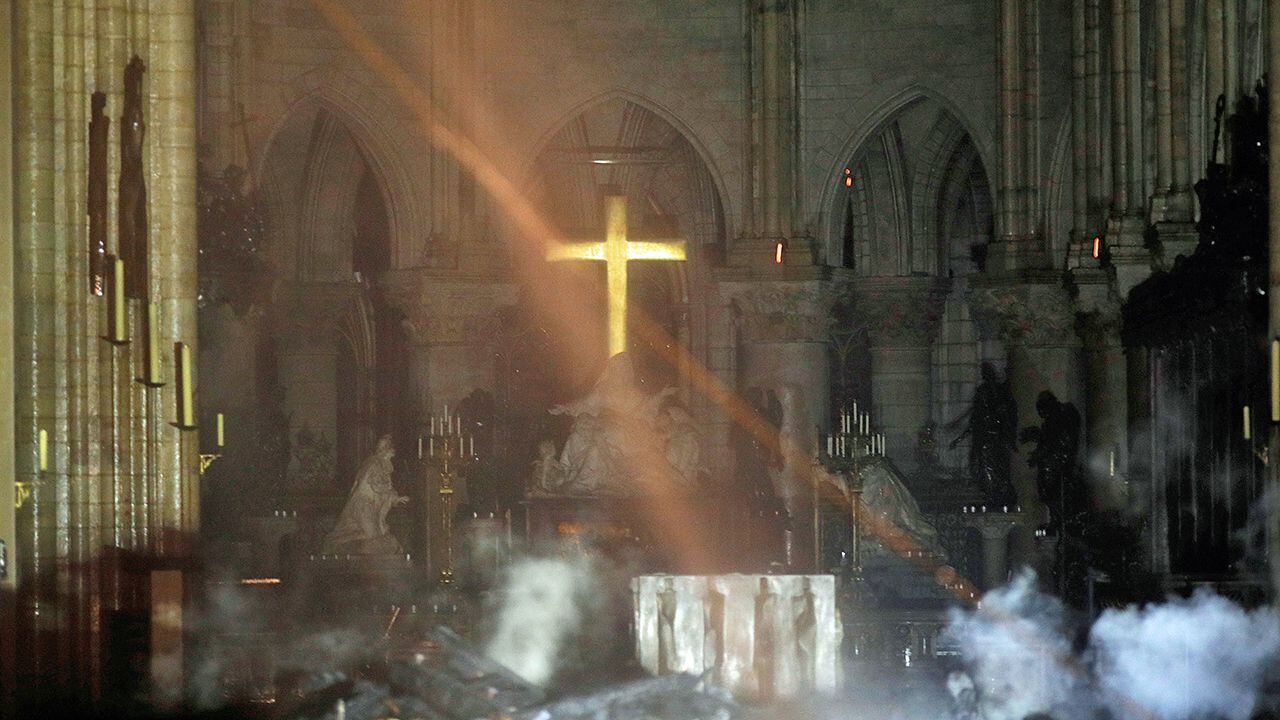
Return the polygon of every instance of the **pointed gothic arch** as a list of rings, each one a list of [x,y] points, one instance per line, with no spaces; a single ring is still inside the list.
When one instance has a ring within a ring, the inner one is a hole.
[[[846,155],[847,160],[833,168],[828,208],[827,255],[831,263],[857,269],[859,275],[953,275],[955,257],[969,253],[969,245],[985,235],[992,209],[992,196],[980,150],[964,124],[948,104],[913,88],[879,110]],[[961,227],[956,223],[967,217],[974,227]],[[966,245],[957,249],[957,240]]]

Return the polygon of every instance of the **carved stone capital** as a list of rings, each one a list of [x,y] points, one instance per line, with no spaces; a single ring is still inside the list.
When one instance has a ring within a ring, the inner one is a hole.
[[[412,285],[400,284],[393,288],[388,288],[388,300],[405,312],[405,324],[412,342],[425,345],[482,345],[492,341],[502,333],[504,313],[500,310],[516,304],[519,291],[514,284],[494,281],[426,279]]]
[[[1076,314],[1073,301],[1059,283],[1033,281],[1018,283],[1003,283],[975,286],[970,291],[970,297],[978,322],[996,330],[1003,341],[1011,345],[1038,346],[1075,346],[1080,343],[1076,331]]]
[[[770,343],[825,342],[832,320],[832,307],[837,295],[826,281],[767,281],[763,282],[726,282],[721,284],[721,292],[741,311],[742,331],[746,340],[758,343]]]
[[[876,347],[909,347],[926,346],[931,343],[938,326],[944,307],[947,289],[946,283],[931,277],[884,277],[880,278],[857,278],[850,287],[853,309],[860,322],[866,325],[871,344]]]

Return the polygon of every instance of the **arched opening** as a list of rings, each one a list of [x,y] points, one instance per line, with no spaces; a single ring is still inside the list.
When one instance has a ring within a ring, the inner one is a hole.
[[[975,143],[959,120],[940,101],[920,96],[899,108],[860,144],[844,166],[832,216],[837,219],[831,255],[862,276],[937,274],[947,275],[966,274],[982,264],[993,226],[991,195],[986,173]]]

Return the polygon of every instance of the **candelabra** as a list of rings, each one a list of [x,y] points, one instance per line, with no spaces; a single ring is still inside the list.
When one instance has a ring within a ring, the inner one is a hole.
[[[453,517],[456,511],[455,491],[458,487],[458,469],[476,459],[474,436],[464,430],[461,416],[451,415],[446,404],[442,416],[431,415],[428,425],[429,431],[427,435],[418,437],[417,449],[418,459],[424,459],[424,438],[426,455],[437,468],[439,507],[438,521],[443,540],[439,579],[442,584],[450,584],[454,581],[453,560]]]
[[[826,435],[826,453],[829,458],[854,459],[871,456],[885,456],[885,434],[872,432],[870,414],[865,412],[859,413],[856,401],[851,412],[842,409],[839,415],[839,431]]]

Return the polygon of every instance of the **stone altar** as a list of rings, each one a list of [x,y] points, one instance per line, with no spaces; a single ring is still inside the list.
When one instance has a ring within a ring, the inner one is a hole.
[[[732,575],[704,576],[676,575],[643,575],[632,579],[637,658],[644,669],[653,674],[685,673],[700,674],[710,670],[710,680],[738,697],[765,700],[796,698],[816,692],[831,693],[839,688],[843,674],[841,656],[842,628],[836,606],[836,583],[833,575]]]

